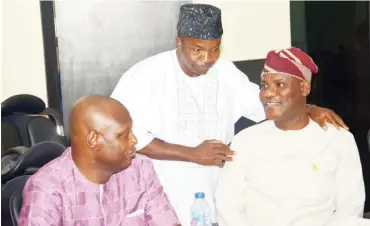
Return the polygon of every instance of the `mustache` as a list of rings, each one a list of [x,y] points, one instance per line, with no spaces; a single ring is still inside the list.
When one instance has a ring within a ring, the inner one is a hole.
[[[272,99],[268,99],[266,100],[262,100],[262,103],[281,103],[281,101],[279,100]]]

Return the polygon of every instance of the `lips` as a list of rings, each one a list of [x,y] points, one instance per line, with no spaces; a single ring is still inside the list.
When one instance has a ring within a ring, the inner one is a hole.
[[[200,69],[204,71],[208,69],[208,66],[199,66]]]
[[[131,158],[134,158],[136,155],[136,151],[134,148],[133,150],[129,152],[127,156]]]

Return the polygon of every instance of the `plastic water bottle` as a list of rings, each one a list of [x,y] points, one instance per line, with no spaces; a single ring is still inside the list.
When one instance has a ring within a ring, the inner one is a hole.
[[[212,219],[210,207],[206,200],[205,199],[205,193],[201,192],[197,192],[196,194],[195,192],[195,200],[191,208],[191,215],[192,217],[191,222],[191,226],[212,226]]]

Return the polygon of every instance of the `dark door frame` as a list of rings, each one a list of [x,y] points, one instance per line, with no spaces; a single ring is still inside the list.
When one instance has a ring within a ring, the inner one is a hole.
[[[61,97],[61,87],[59,73],[58,65],[57,46],[57,41],[55,32],[54,11],[54,1],[40,1],[40,7],[42,26],[43,42],[44,52],[45,66],[46,82],[47,88],[48,106],[58,111],[62,116]]]

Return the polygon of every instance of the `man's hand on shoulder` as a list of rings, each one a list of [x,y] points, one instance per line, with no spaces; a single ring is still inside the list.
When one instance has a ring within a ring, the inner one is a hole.
[[[307,113],[308,113],[310,118],[317,123],[326,131],[327,127],[326,123],[330,123],[338,129],[341,127],[346,130],[350,129],[348,127],[340,117],[333,111],[329,109],[325,108],[318,107],[314,105],[310,105],[308,104],[306,105]]]

